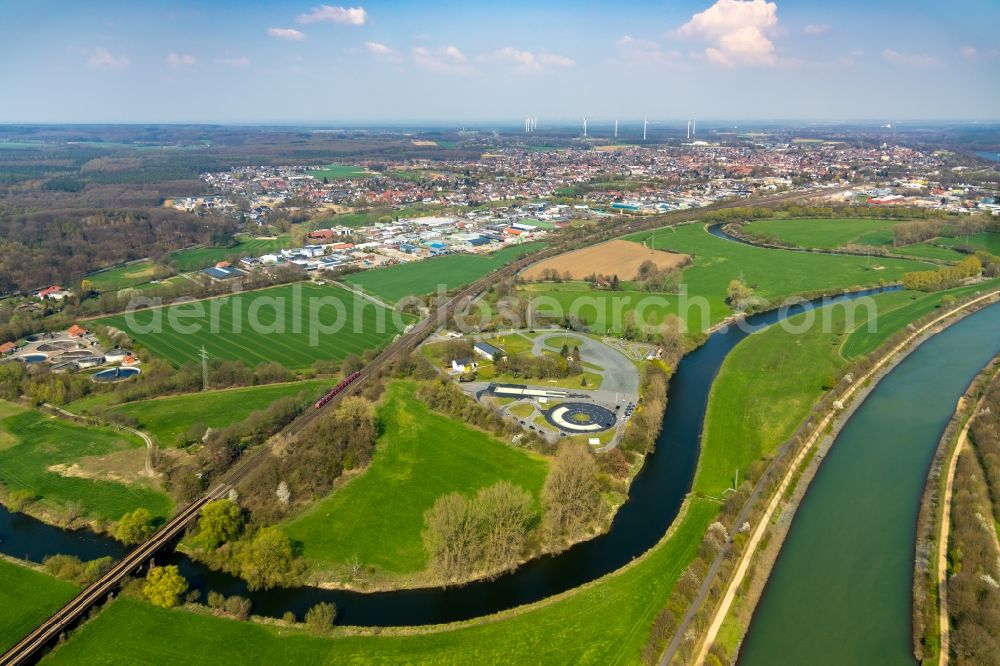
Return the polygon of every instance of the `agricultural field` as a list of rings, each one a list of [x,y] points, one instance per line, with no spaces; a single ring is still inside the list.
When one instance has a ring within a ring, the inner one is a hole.
[[[340,164],[332,164],[305,172],[314,178],[321,180],[326,177],[329,180],[343,180],[368,177],[375,175],[365,169],[365,168],[352,165]]]
[[[508,480],[538,496],[547,471],[547,462],[539,456],[512,447],[460,422],[429,410],[415,399],[416,384],[410,382],[396,382],[388,388],[385,401],[377,410],[385,428],[372,461],[366,470],[284,527],[291,538],[303,544],[303,554],[321,570],[325,567],[341,568],[354,558],[384,574],[413,574],[425,569],[427,561],[422,539],[423,515],[438,497],[453,491],[469,494],[501,480]]]
[[[544,279],[547,272],[554,271],[561,276],[568,274],[572,280],[582,280],[592,274],[612,276],[616,275],[623,280],[636,280],[640,265],[647,261],[652,261],[659,270],[674,268],[682,265],[689,259],[682,254],[647,249],[640,244],[622,240],[614,240],[586,247],[543,260],[529,267],[521,273],[525,280],[537,280]]]
[[[347,276],[345,280],[388,302],[396,302],[406,296],[417,296],[434,292],[442,285],[448,290],[463,286],[501,267],[522,255],[542,248],[545,244],[538,242],[510,246],[488,255],[454,254],[364,271]]]
[[[671,534],[633,564],[559,598],[487,618],[442,628],[382,630],[379,635],[360,635],[339,631],[329,638],[314,637],[299,630],[236,621],[179,610],[164,610],[128,597],[120,597],[42,661],[47,665],[108,663],[130,659],[166,663],[182,651],[188,664],[249,663],[353,663],[393,664],[421,662],[447,664],[489,663],[565,663],[605,665],[638,663],[647,634],[679,575],[696,555],[702,535],[717,514],[718,504],[695,497]]]
[[[107,428],[84,427],[0,400],[0,482],[11,492],[26,492],[53,513],[68,512],[91,519],[117,520],[125,513],[144,506],[155,516],[166,517],[171,513],[172,503],[168,496],[153,487],[151,482],[139,476],[144,468],[146,452],[144,444],[136,437]]]
[[[218,262],[226,260],[230,261],[239,259],[245,256],[258,256],[290,247],[291,241],[291,236],[286,234],[275,237],[261,238],[248,238],[241,240],[235,245],[231,247],[207,247],[182,250],[170,254],[170,262],[176,264],[178,270],[182,272],[190,272],[211,266]]]
[[[311,400],[336,383],[336,379],[319,379],[290,383],[286,383],[177,395],[126,403],[112,407],[113,412],[125,414],[135,419],[139,428],[151,435],[163,446],[173,446],[177,441],[178,435],[184,434],[192,424],[203,424],[212,428],[219,428],[241,421],[254,411],[263,409],[279,398],[303,394],[305,400]]]
[[[821,219],[766,219],[753,221],[743,226],[745,232],[762,239],[776,239],[799,247],[833,249],[852,243],[879,244],[869,242],[876,238],[891,241],[891,229],[899,220],[861,219],[857,218]],[[867,236],[868,243],[862,241]],[[879,234],[877,237],[869,234]]]
[[[22,637],[26,635],[73,597],[78,591],[76,586],[59,580],[33,569],[0,558],[0,606],[3,610],[0,614],[0,653],[4,652]]]
[[[96,290],[102,292],[119,290],[147,283],[161,275],[166,274],[166,270],[159,267],[151,261],[143,260],[89,275],[85,279],[89,281]]]
[[[391,311],[339,287],[308,284],[294,284],[201,301],[103,318],[98,323],[118,328],[129,334],[141,347],[177,366],[199,360],[202,347],[211,357],[245,362],[249,367],[269,362],[277,362],[291,369],[302,369],[318,359],[342,359],[348,352],[360,355],[366,350],[379,347],[387,343],[414,319],[410,316]]]

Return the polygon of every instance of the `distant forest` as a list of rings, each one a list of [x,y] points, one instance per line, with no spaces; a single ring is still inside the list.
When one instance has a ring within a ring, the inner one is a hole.
[[[463,159],[478,157],[480,149],[417,146],[399,132],[327,132],[291,128],[186,126],[8,126],[0,127],[0,294],[16,291],[26,292],[52,284],[73,285],[91,271],[143,257],[160,258],[171,251],[197,244],[226,244],[235,230],[234,221],[162,208],[165,199],[207,193],[199,174],[244,165],[313,164],[370,159]],[[439,137],[451,146],[457,134]]]

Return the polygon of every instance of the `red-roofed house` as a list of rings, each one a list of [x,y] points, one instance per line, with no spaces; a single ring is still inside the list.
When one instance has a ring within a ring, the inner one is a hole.
[[[81,337],[85,336],[88,332],[88,330],[78,325],[74,324],[68,329],[67,333],[72,337]]]
[[[61,300],[70,294],[70,292],[63,290],[62,286],[54,285],[42,290],[38,294],[39,298],[44,299]]]
[[[11,353],[16,349],[16,345],[12,342],[6,342],[0,345],[0,356],[4,356]]]

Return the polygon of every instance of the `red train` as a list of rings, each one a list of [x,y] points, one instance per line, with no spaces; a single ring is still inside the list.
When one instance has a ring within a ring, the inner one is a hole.
[[[360,376],[361,372],[360,371],[356,371],[342,380],[329,392],[318,400],[316,402],[314,406],[317,410],[325,405]]]

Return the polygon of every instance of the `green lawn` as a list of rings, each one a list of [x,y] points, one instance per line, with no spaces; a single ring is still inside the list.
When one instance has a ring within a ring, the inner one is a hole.
[[[251,366],[269,362],[276,362],[293,369],[306,367],[318,359],[341,359],[348,353],[362,354],[365,350],[388,343],[413,317],[392,312],[336,286],[319,286],[311,284],[295,284],[164,308],[144,310],[100,319],[97,323],[113,326],[125,331],[147,350],[177,366],[198,360],[203,346],[211,357],[242,361]],[[171,311],[176,321],[171,323]]]
[[[424,513],[439,496],[454,491],[470,494],[499,480],[508,480],[537,495],[547,472],[546,460],[500,442],[480,431],[429,410],[414,398],[414,383],[400,382],[391,385],[379,413],[386,427],[369,468],[325,499],[314,504],[306,513],[287,524],[284,529],[292,538],[303,543],[305,556],[320,567],[344,565],[356,557],[365,565],[396,574],[422,571],[427,563],[421,535]]]
[[[867,234],[874,232],[888,233],[898,220],[859,219],[855,218],[827,219],[769,219],[752,221],[743,227],[747,233],[763,239],[777,239],[799,247],[831,249],[841,247],[849,243],[854,243]]]
[[[417,296],[434,292],[441,286],[448,290],[463,286],[501,267],[523,254],[540,249],[544,244],[535,242],[506,247],[489,255],[454,254],[355,273],[344,278],[349,282],[389,302],[395,302],[406,296]]]
[[[695,556],[703,534],[718,512],[717,504],[695,498],[673,534],[632,565],[561,598],[483,621],[456,625],[447,629],[426,629],[399,635],[314,637],[298,631],[234,621],[178,610],[164,610],[123,596],[46,658],[44,664],[109,664],[130,661],[167,664],[183,652],[185,664],[203,664],[350,663],[383,664],[418,663],[451,664],[636,664],[654,618],[662,607],[678,576]]]
[[[250,238],[242,240],[232,247],[212,247],[196,248],[174,252],[170,256],[170,261],[176,264],[178,269],[182,272],[193,271],[211,266],[223,260],[234,262],[245,256],[258,256],[289,247],[291,243],[291,237],[286,234],[273,238]]]
[[[0,559],[0,609],[0,654],[8,649],[21,638],[26,635],[73,597],[78,590],[75,586],[29,568]]]
[[[146,283],[157,277],[157,265],[150,261],[144,260],[89,275],[85,278],[92,284],[94,289],[102,292],[113,291],[136,286]]]
[[[200,423],[213,428],[223,427],[244,419],[253,411],[263,409],[279,398],[303,393],[306,400],[313,400],[337,382],[332,379],[315,380],[186,394],[127,403],[113,407],[113,411],[133,416],[138,422],[138,427],[150,434],[163,446],[174,446],[179,434],[185,433],[192,424]]]
[[[125,484],[112,481],[61,475],[48,469],[52,465],[78,463],[86,470],[100,469],[112,475],[122,470],[141,469],[145,454],[144,446],[138,438],[106,428],[85,427],[0,401],[2,408],[0,428],[5,434],[6,444],[0,448],[0,481],[11,490],[28,490],[46,506],[58,510],[72,504],[78,507],[83,515],[91,518],[118,519],[125,513],[143,506],[157,516],[166,517],[172,510],[172,502],[166,494],[136,483]],[[134,452],[131,457],[124,452]]]
[[[955,246],[968,245],[985,250],[993,255],[1000,256],[1000,233],[996,232],[984,232],[969,236],[960,236],[952,238],[940,238],[933,241],[938,244],[954,247]]]
[[[361,177],[368,177],[374,175],[370,173],[363,167],[341,164],[331,164],[320,168],[308,171],[306,173],[317,179],[340,180],[353,179]]]
[[[658,325],[668,313],[678,314],[692,331],[708,328],[732,313],[724,298],[729,282],[742,274],[757,296],[775,302],[798,294],[898,281],[905,272],[929,269],[929,264],[908,260],[839,256],[760,248],[721,239],[711,235],[698,223],[626,236],[629,240],[652,243],[657,249],[668,249],[692,255],[694,264],[683,272],[683,284],[687,290],[687,296],[644,293],[630,290],[628,284],[620,291],[593,290],[585,283],[534,283],[523,287],[533,295],[533,303],[541,314],[574,314],[586,320],[592,331],[598,333],[619,332],[624,323],[624,313],[635,312],[637,317]],[[542,296],[551,297],[552,302],[536,298]]]

